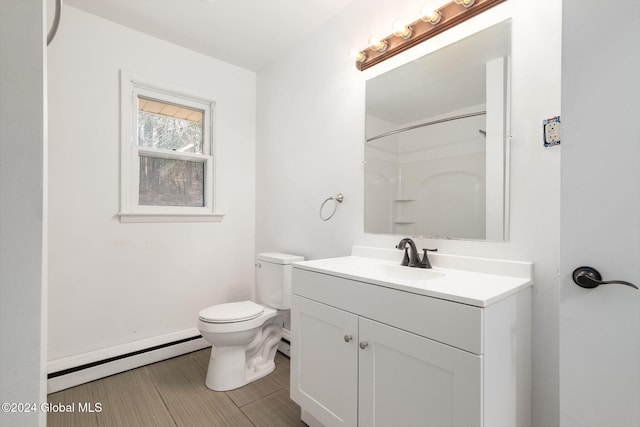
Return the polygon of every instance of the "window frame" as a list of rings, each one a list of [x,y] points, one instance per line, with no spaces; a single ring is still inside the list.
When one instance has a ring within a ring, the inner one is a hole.
[[[121,70],[120,80],[121,92],[120,123],[121,127],[120,208],[120,222],[220,222],[224,215],[220,212],[215,185],[218,181],[216,145],[218,139],[215,134],[218,127],[215,118],[216,104],[212,97],[202,92],[184,88],[144,76]],[[138,146],[137,135],[138,95],[148,98],[196,109],[203,110],[203,153],[178,152],[171,150]],[[139,205],[139,191],[140,155],[161,158],[202,162],[204,166],[204,207],[143,205]]]

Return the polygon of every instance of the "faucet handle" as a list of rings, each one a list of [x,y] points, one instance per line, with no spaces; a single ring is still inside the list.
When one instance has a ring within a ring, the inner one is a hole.
[[[428,258],[427,251],[433,252],[437,252],[438,250],[437,248],[433,249],[423,248],[423,256],[422,261],[420,264],[420,268],[430,269],[433,267],[432,266]]]

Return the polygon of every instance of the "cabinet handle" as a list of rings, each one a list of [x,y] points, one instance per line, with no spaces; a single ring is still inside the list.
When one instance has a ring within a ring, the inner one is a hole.
[[[349,342],[353,339],[352,335],[344,335],[344,341],[348,343]]]
[[[359,343],[359,347],[363,350],[367,348],[368,346],[368,342],[366,341],[362,341]]]

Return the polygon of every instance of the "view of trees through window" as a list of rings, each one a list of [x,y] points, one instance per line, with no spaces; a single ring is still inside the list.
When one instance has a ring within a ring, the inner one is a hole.
[[[183,206],[200,207],[204,206],[204,163],[200,162],[149,157],[140,155],[139,205],[166,206]]]
[[[203,129],[202,122],[197,122],[144,111],[138,111],[138,145],[144,147],[173,150],[183,152],[187,152],[202,153]]]
[[[204,111],[153,99],[138,97],[137,137],[139,146],[150,150],[140,154],[139,197],[139,205],[203,207],[205,203],[204,194],[205,170],[205,163],[197,160],[185,160],[179,153],[203,153],[204,134],[203,121]]]

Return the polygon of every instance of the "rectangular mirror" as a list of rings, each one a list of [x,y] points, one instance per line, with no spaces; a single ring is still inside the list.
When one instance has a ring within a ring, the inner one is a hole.
[[[508,227],[508,167],[509,73],[511,37],[511,20],[500,23],[416,60],[371,79],[366,82],[365,209],[365,233],[411,235],[435,238],[507,241]]]

